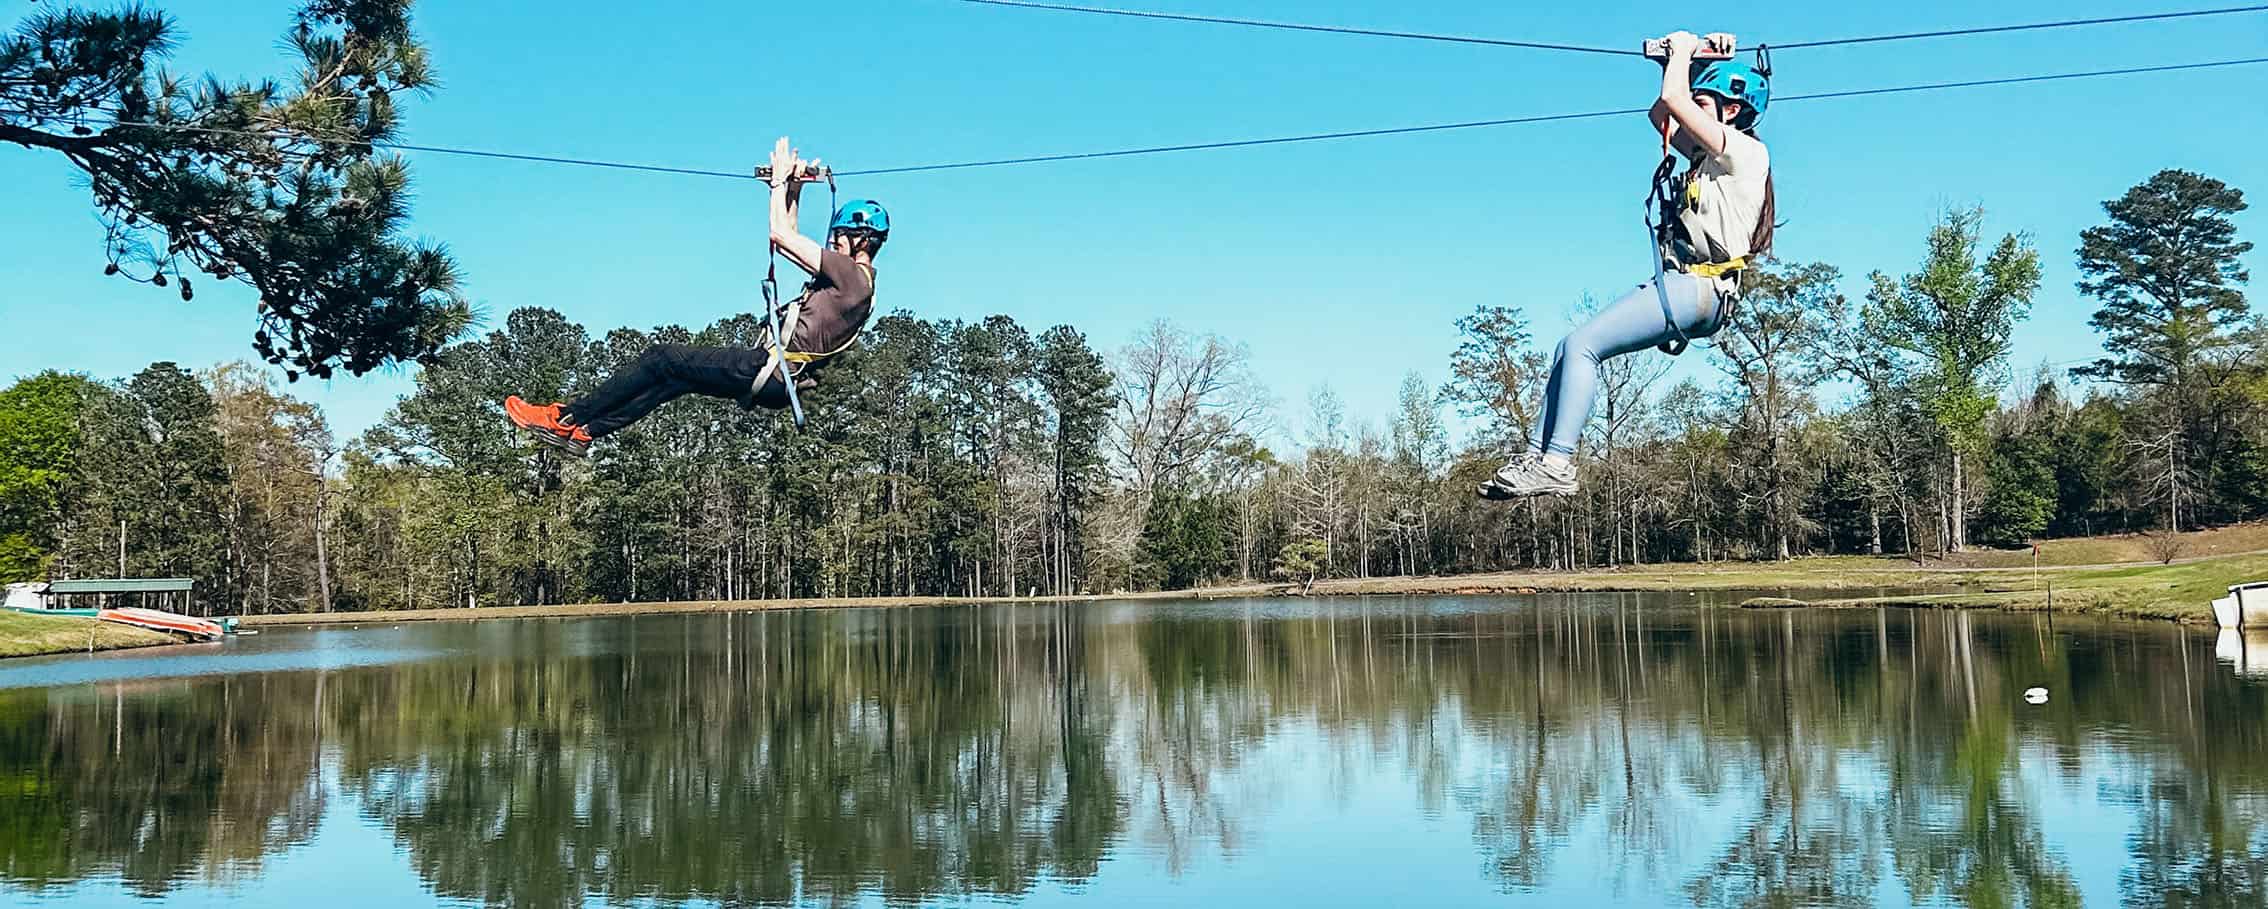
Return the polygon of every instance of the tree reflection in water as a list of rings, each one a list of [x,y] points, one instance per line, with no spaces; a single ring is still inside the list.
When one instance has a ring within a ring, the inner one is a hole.
[[[1401,782],[1412,820],[1432,814],[1469,825],[1470,852],[1438,860],[1515,894],[1579,885],[1631,897],[1709,905],[1878,903],[2259,905],[2268,895],[2268,689],[2215,660],[2216,640],[2178,628],[1969,613],[1710,611],[1625,595],[1525,600],[1392,599],[847,611],[420,627],[448,656],[379,666],[0,691],[0,893],[62,895],[77,881],[113,879],[147,897],[216,882],[258,882],[270,860],[350,817],[387,835],[425,886],[445,897],[518,905],[705,900],[734,904],[909,902],[1108,884],[1105,861],[1124,855],[1169,876],[1204,876],[1224,859],[1277,863],[1285,874],[1363,875],[1269,851],[1272,807],[1306,785]],[[2056,805],[2084,798],[2127,818],[2115,892],[2085,892],[2084,831],[2058,828]],[[2048,705],[2025,706],[2016,693],[2036,684],[2055,692]]]

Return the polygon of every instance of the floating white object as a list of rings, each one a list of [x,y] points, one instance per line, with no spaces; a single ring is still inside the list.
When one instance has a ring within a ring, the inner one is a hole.
[[[2227,597],[2219,598],[2212,601],[2212,609],[2217,626],[2224,629],[2234,630],[2238,628],[2240,623],[2240,611],[2237,597],[2232,595]]]
[[[2050,697],[2047,689],[2043,687],[2031,687],[2024,692],[2024,698],[2027,703],[2037,705],[2046,703]]]
[[[2237,626],[2241,628],[2248,627],[2268,628],[2268,582],[2254,582],[2249,584],[2233,585],[2228,588],[2231,598],[2236,601],[2238,608]]]

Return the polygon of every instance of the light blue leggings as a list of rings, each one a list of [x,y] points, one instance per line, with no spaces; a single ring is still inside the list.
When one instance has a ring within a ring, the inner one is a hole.
[[[1545,394],[1546,411],[1531,442],[1531,451],[1572,456],[1594,406],[1601,361],[1658,345],[1674,338],[1666,324],[1658,295],[1651,280],[1605,307],[1561,341],[1555,353]],[[1672,308],[1688,338],[1708,337],[1720,329],[1718,297],[1711,280],[1674,272],[1664,278]]]

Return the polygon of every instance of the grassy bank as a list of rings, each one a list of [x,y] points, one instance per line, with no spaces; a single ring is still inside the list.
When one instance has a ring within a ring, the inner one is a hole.
[[[1548,592],[1804,590],[1814,592],[1832,592],[1956,585],[1964,579],[1941,572],[1916,570],[1879,559],[1830,557],[1791,560],[1783,563],[1660,564],[1568,572],[1552,571],[1514,572],[1445,576],[1342,579],[1317,582],[1312,592],[1318,595],[1493,594]]]
[[[1631,569],[1566,573],[1515,573],[1437,578],[1390,578],[1317,583],[1316,594],[1486,594],[1543,591],[1778,591],[1805,605],[1850,607],[1884,605],[1925,608],[1987,608],[2093,614],[2211,624],[2210,600],[2223,595],[2230,584],[2268,579],[2268,553],[2201,558],[2180,563],[2061,567],[2053,570],[1910,568],[1876,559],[1828,558],[1795,560],[1785,563],[1730,566],[1652,566]],[[1873,595],[1878,590],[1930,590],[1927,594]]]
[[[1796,559],[1782,563],[1676,564],[1575,572],[1508,573],[1436,578],[1389,578],[1318,582],[1316,594],[1482,594],[1539,591],[1771,591],[1807,605],[2040,610],[2212,624],[2210,600],[2225,594],[2229,585],[2268,579],[2268,524],[2248,524],[2178,535],[2170,540],[2138,534],[2042,541],[2036,558],[2030,550],[1980,550],[1924,561],[1847,556]],[[1928,590],[1927,594],[1875,595],[1881,590]]]
[[[2207,559],[2168,565],[2119,565],[2032,572],[2028,569],[1918,569],[1878,559],[1818,558],[1772,564],[1672,565],[1577,572],[1526,572],[1437,577],[1401,577],[1323,581],[1314,586],[1313,595],[1487,595],[1591,591],[1726,592],[1763,591],[1787,593],[1808,605],[1837,606],[1888,605],[1937,608],[2000,608],[2034,610],[2048,608],[2051,593],[2055,611],[2210,623],[2209,601],[2235,582],[2268,578],[2268,553]],[[1285,585],[1267,584],[1111,596],[998,599],[934,598],[815,599],[559,605],[253,616],[243,620],[248,625],[367,624],[413,621],[545,618],[789,609],[957,606],[979,603],[1064,603],[1106,599],[1217,598],[1284,594]],[[1877,595],[1884,591],[1930,590],[1929,594]]]
[[[2268,555],[2254,554],[2187,561],[2169,565],[2121,565],[2043,574],[2036,584],[2029,572],[1984,572],[1961,592],[1926,596],[1863,597],[1820,601],[1818,605],[1888,605],[1943,608],[1995,608],[2105,614],[2134,618],[2165,619],[2194,624],[2212,624],[2210,600],[2224,595],[2230,585],[2268,579]]]
[[[86,617],[64,616],[41,616],[0,609],[0,657],[12,657],[131,648],[177,643],[173,636]]]
[[[1510,572],[1469,575],[1325,580],[1313,586],[1314,595],[1493,595],[1544,592],[1621,591],[1782,593],[1807,605],[2039,609],[2210,624],[2210,601],[2234,583],[2268,579],[2268,523],[2184,534],[2171,546],[2143,536],[2114,536],[2042,542],[2037,572],[2030,551],[1978,551],[1918,564],[1910,560],[1849,556],[1807,558],[1778,563],[1663,564],[1571,572]],[[925,607],[997,603],[1053,603],[1156,598],[1214,598],[1278,595],[1288,591],[1283,584],[1246,584],[1188,590],[1095,596],[986,599],[933,597],[811,599],[525,606],[249,616],[246,625],[368,624],[412,621],[538,618],[743,611],[769,609]],[[2171,565],[2155,561],[2170,549],[2179,559]],[[1931,591],[1882,595],[1881,591]]]
[[[1574,572],[1524,572],[1450,576],[1345,579],[1317,582],[1311,595],[1498,595],[1558,591],[1718,591],[1800,590],[1812,595],[1950,586],[1946,576],[1901,569],[1875,559],[1815,559],[1776,564],[1698,565],[1688,564],[1649,566],[1641,569]],[[538,605],[245,616],[239,621],[245,626],[382,624],[402,622],[585,617],[808,609],[941,607],[986,604],[1036,604],[1159,599],[1212,599],[1285,595],[1290,586],[1278,583],[1255,583],[1182,590],[1053,597],[976,598],[948,597],[833,598]]]
[[[2153,535],[2123,534],[2050,540],[2040,543],[2039,563],[2042,567],[2089,568],[2130,563],[2157,563],[2171,555],[2177,562],[2268,552],[2268,523],[2250,523],[2162,537]],[[1929,564],[1936,568],[2030,568],[2033,556],[2028,549],[2008,550],[1981,549],[1952,555]]]

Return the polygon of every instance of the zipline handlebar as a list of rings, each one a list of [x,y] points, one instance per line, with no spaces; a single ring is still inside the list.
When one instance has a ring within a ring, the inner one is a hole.
[[[1693,55],[1693,59],[1699,61],[1725,60],[1732,59],[1738,51],[1732,36],[1727,35],[1721,46],[1706,35]],[[1643,41],[1641,52],[1646,58],[1666,62],[1670,56],[1666,40],[1661,37]]]
[[[833,179],[831,168],[824,166],[814,169],[806,169],[798,176],[799,182],[812,183],[831,183]],[[769,183],[773,176],[773,168],[769,165],[760,165],[755,168],[754,175],[756,179]]]

